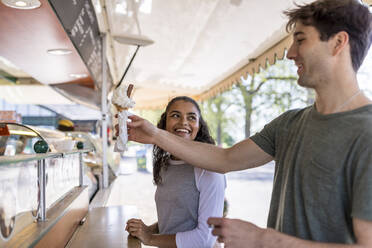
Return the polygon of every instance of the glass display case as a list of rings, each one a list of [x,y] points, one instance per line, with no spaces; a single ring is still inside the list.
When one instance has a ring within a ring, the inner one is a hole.
[[[83,161],[86,166],[90,167],[92,171],[99,181],[102,174],[102,139],[98,136],[90,133],[84,132],[74,131],[72,132],[66,132],[66,135],[74,140],[78,143],[81,142],[85,150],[86,149],[91,149],[92,151],[88,153],[83,155]],[[107,160],[109,172],[109,185],[115,179],[118,173],[121,158],[119,153],[113,151],[113,147],[109,146],[107,152]]]
[[[32,127],[14,123],[0,123],[0,243],[1,248],[11,239],[13,235],[32,223],[36,220],[45,220],[47,211],[53,208],[54,205],[63,200],[70,191],[77,187],[87,186],[91,198],[98,189],[98,184],[89,167],[85,166],[83,159],[84,154],[91,152],[92,148],[78,150],[76,144],[78,141],[62,132],[40,128]]]

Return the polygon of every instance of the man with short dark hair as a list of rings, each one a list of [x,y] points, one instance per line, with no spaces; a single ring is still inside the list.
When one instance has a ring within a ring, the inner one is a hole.
[[[316,99],[314,105],[301,109],[287,111],[265,126],[262,131],[230,148],[226,149],[188,141],[156,128],[148,122],[137,116],[131,116],[132,122],[128,123],[130,140],[146,143],[153,143],[177,157],[189,163],[202,168],[223,173],[260,166],[272,160],[276,163],[274,182],[267,230],[242,220],[222,218],[209,218],[208,223],[214,226],[212,233],[228,247],[372,247],[372,103],[359,88],[356,73],[366,55],[372,41],[372,15],[367,7],[356,0],[320,0],[285,12],[289,18],[287,29],[293,29],[294,41],[288,52],[287,57],[295,61],[298,68],[299,85],[316,90]]]

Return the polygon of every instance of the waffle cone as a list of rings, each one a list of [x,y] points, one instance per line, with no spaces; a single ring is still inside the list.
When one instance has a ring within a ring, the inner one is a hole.
[[[121,112],[125,110],[128,110],[128,108],[119,106],[120,105],[114,104],[115,107],[118,112]]]

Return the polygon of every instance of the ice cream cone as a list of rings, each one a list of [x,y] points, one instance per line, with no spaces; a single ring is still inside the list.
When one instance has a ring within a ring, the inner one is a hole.
[[[134,88],[134,85],[133,84],[129,84],[128,86],[127,93],[128,98],[130,98],[132,92]]]
[[[128,141],[127,126],[128,113],[126,112],[129,108],[134,106],[134,102],[130,97],[133,90],[133,85],[131,84],[127,86],[117,87],[114,91],[113,97],[112,99],[112,103],[115,107],[118,112],[118,117],[119,135],[117,140],[115,144],[114,151],[119,152],[124,152],[126,149],[126,145]]]
[[[129,108],[129,106],[125,106],[128,104],[121,104],[119,100],[119,103],[117,103],[117,100],[113,100],[112,103],[115,107],[118,112],[125,111],[123,110],[128,110]],[[130,101],[130,97],[133,90],[134,86],[133,84],[129,84],[127,88],[126,95],[126,96]],[[121,93],[119,93],[118,97],[122,97],[124,96],[119,94]],[[120,88],[118,89],[114,89],[116,90],[120,90]],[[114,96],[115,98],[115,94],[114,92]]]
[[[128,110],[128,108],[125,108],[120,106],[116,104],[113,104],[118,112],[121,112],[125,110]]]

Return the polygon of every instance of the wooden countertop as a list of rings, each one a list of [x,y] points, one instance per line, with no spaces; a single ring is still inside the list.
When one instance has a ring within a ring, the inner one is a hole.
[[[116,206],[92,208],[88,214],[85,223],[81,225],[75,233],[66,247],[69,248],[99,248],[104,247],[117,248],[141,248],[141,243],[139,240],[128,235],[128,232],[125,231],[125,226],[128,219],[137,217],[137,213],[133,206],[127,206]]]

